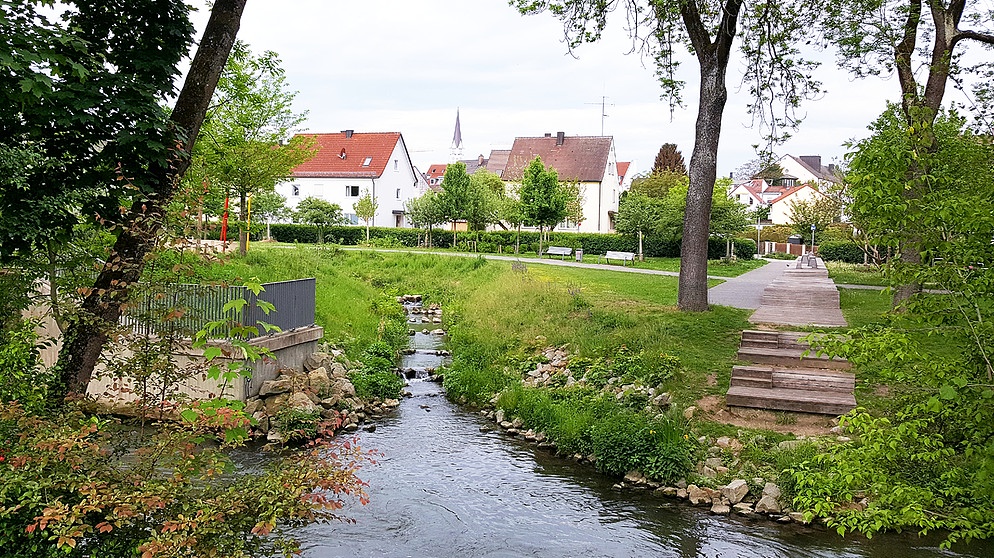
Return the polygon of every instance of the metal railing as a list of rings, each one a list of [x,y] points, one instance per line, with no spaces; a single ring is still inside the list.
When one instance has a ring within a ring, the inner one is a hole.
[[[315,324],[316,283],[314,278],[301,279],[263,284],[263,291],[257,296],[244,286],[218,286],[187,284],[176,284],[165,286],[137,285],[130,295],[130,301],[121,319],[121,324],[139,334],[147,335],[191,337],[209,322],[223,321],[229,324],[258,327],[260,336],[267,334],[260,322],[276,325],[284,331]],[[240,312],[230,308],[226,313],[223,308],[229,301],[243,299],[247,302]],[[268,315],[256,304],[257,300],[269,302],[276,308]],[[222,327],[222,333],[228,333],[231,327]]]

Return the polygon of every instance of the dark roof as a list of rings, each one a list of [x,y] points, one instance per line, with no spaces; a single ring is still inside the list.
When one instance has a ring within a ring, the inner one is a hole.
[[[507,164],[508,158],[510,154],[511,150],[492,150],[486,164],[487,171],[497,174],[499,176],[503,176],[503,172]]]
[[[390,157],[401,138],[401,134],[396,132],[384,133],[356,133],[344,131],[340,133],[305,134],[298,135],[314,138],[317,151],[313,157],[295,168],[293,174],[294,178],[378,178],[383,174]]]
[[[488,160],[481,154],[476,158],[472,159],[458,160],[466,165],[466,174],[473,174],[480,168],[487,168],[487,164]]]
[[[788,155],[804,168],[820,179],[832,182],[841,182],[840,174],[834,164],[827,167],[821,165],[821,156],[799,156]]]
[[[512,146],[502,178],[507,181],[516,181],[521,180],[524,168],[537,156],[541,158],[546,167],[554,168],[561,180],[576,180],[582,182],[599,182],[603,181],[613,141],[613,137],[591,136],[564,136],[560,146],[558,136],[551,135],[543,137],[516,138]]]

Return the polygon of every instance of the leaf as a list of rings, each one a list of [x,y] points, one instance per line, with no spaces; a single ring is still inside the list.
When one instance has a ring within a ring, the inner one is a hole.
[[[204,357],[208,362],[222,355],[222,351],[220,347],[213,346],[205,349],[204,352]]]
[[[195,410],[191,409],[184,409],[180,414],[181,417],[188,422],[192,423],[196,421],[199,415]]]
[[[947,400],[951,400],[956,398],[957,394],[956,388],[949,384],[945,384],[939,388],[939,393],[941,398]]]

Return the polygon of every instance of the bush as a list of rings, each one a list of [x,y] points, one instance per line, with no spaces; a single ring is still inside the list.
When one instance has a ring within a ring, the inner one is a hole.
[[[15,324],[5,331],[1,330],[2,338],[0,342],[0,402],[18,401],[23,408],[30,412],[40,411],[44,406],[48,383],[53,379],[50,374],[44,372],[41,367],[36,335],[34,331],[35,324],[29,320]]]
[[[677,423],[670,419],[650,419],[644,415],[632,412],[620,412],[610,416],[592,427],[592,443],[598,469],[609,474],[620,476],[632,470],[638,470],[648,477],[666,483],[670,483],[686,475],[693,465],[691,443]]]
[[[857,244],[853,242],[824,242],[818,246],[818,255],[826,261],[838,261],[848,263],[863,263],[865,255],[861,247]]]
[[[385,371],[367,372],[362,369],[350,372],[349,376],[359,398],[366,400],[377,399],[399,399],[405,382],[392,371]]]

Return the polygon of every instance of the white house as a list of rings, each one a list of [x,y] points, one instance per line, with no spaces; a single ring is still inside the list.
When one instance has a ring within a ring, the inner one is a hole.
[[[316,197],[339,205],[350,223],[360,224],[352,206],[368,191],[379,205],[370,225],[386,227],[410,227],[403,208],[406,201],[420,195],[427,187],[424,176],[413,166],[403,137],[399,132],[377,133],[357,133],[352,130],[345,130],[339,133],[300,134],[314,138],[317,151],[311,159],[295,168],[291,180],[278,185],[275,190],[287,199],[287,204],[292,210],[303,198]]]
[[[842,177],[838,168],[833,164],[822,166],[821,156],[802,156],[784,155],[777,163],[785,174],[796,178],[797,184],[812,182],[820,186],[828,186],[842,182]]]
[[[579,232],[613,232],[622,188],[618,173],[618,167],[613,138],[597,136],[566,136],[562,131],[555,135],[547,134],[543,137],[517,137],[508,154],[507,161],[500,174],[505,182],[517,183],[521,181],[524,169],[537,155],[546,166],[556,169],[560,181],[578,181],[583,199],[583,220],[578,224],[570,222],[556,230]],[[493,152],[490,161],[495,161]]]

